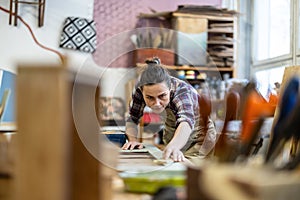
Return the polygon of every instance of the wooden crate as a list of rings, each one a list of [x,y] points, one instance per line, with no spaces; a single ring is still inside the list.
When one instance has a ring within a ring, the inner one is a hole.
[[[145,63],[145,60],[149,58],[155,57],[159,57],[161,59],[161,63],[165,65],[174,65],[175,59],[175,55],[173,50],[164,49],[152,48],[147,48],[143,49],[139,49],[135,50],[134,55],[134,62],[137,63]]]

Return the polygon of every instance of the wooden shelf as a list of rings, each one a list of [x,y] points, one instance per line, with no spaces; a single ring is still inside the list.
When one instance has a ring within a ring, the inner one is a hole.
[[[234,42],[228,41],[207,41],[207,44],[221,44],[230,45],[234,45]]]
[[[220,21],[232,21],[235,19],[231,16],[233,15],[218,15],[220,16],[216,15],[200,14],[184,13],[174,12],[172,13],[173,17],[182,17],[199,18],[203,18],[211,20]]]
[[[208,29],[207,32],[212,33],[234,33],[234,31],[230,30],[212,30]]]
[[[188,82],[193,85],[194,84],[199,84],[199,82],[205,82],[205,79],[182,79],[180,80],[184,80]]]
[[[221,68],[213,67],[197,66],[196,67],[190,66],[165,66],[166,68],[176,70],[189,70],[206,71],[233,71],[234,69],[229,67],[225,67]]]

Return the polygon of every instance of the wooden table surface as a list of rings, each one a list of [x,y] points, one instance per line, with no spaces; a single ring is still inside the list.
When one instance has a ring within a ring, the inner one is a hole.
[[[182,170],[186,170],[186,168],[185,164],[178,162],[174,162],[170,159],[165,161],[165,165],[161,165],[163,164],[155,161],[160,161],[160,160],[164,161],[162,158],[163,154],[162,150],[161,150],[154,145],[150,144],[144,144],[145,148],[141,149],[127,150],[121,150],[119,156],[117,167],[117,170],[121,172],[127,171],[128,172],[143,172],[159,170],[177,170],[175,171]]]

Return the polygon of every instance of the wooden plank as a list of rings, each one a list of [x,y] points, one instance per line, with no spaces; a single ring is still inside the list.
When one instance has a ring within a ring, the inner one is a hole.
[[[200,15],[202,14],[198,14],[184,13],[174,12],[172,13],[173,17],[178,17],[195,18],[202,18],[211,20],[224,21],[228,21],[230,22],[234,20],[234,18],[231,14],[231,16],[217,16],[204,14]]]
[[[155,162],[162,160],[163,152],[155,146],[151,144],[144,144],[145,148],[141,149],[127,150],[121,150],[119,154],[119,158],[117,167],[117,171],[138,172],[147,172],[157,170],[181,170],[185,171],[186,169],[185,165],[184,163],[176,162],[169,160],[165,161],[166,165],[159,164],[162,162]]]
[[[82,109],[78,111],[84,121],[82,122],[86,131],[90,133],[97,133],[99,127],[95,124],[91,124],[89,120],[90,113],[86,109],[89,103],[96,101],[87,94],[95,87],[85,83],[79,83],[79,91],[86,91],[83,93],[77,93],[81,95],[74,104],[72,97],[71,92],[73,90],[74,76],[63,67],[58,66],[40,67],[31,67],[25,66],[18,69],[17,84],[17,104],[18,150],[16,162],[15,185],[15,199],[29,200],[62,200],[71,199],[80,200],[87,199],[94,200],[110,198],[110,183],[108,179],[100,179],[100,170],[104,171],[104,167],[94,158],[83,144],[72,118],[72,105]],[[93,147],[98,153],[99,149],[99,140],[95,140],[95,146]],[[99,189],[103,189],[102,194]],[[93,134],[97,137],[99,134]]]
[[[67,169],[68,163],[68,149],[70,138],[67,131],[68,117],[67,115],[69,107],[67,104],[68,90],[64,73],[61,68],[56,67],[52,68],[45,67],[43,70],[36,68],[24,68],[20,67],[18,71],[17,82],[17,100],[18,154],[16,162],[17,172],[16,171],[17,189],[17,199],[42,199],[46,200],[57,199],[67,199],[69,190],[67,186],[69,177]]]
[[[72,135],[73,143],[72,141],[71,170],[71,178],[72,186],[71,199],[77,200],[92,199],[90,200],[106,199],[110,198],[109,189],[105,183],[106,180],[101,175],[101,170],[104,168],[98,160],[97,154],[100,152],[101,137],[98,133],[99,129],[98,117],[95,114],[96,109],[95,100],[95,95],[100,93],[96,91],[96,86],[94,86],[89,81],[83,80],[71,82],[73,92],[69,102],[72,102],[72,113],[73,117],[72,124]]]
[[[233,45],[234,43],[235,42],[227,41],[219,41],[215,40],[215,41],[210,40],[212,41],[207,41],[207,44],[222,44]]]

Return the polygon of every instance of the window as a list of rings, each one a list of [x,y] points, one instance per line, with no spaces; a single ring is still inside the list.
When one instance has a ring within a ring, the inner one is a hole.
[[[290,17],[291,19],[290,10],[290,0],[254,0],[254,21],[253,25],[254,43],[254,51],[253,53],[255,61],[259,61],[276,57],[290,53]]]
[[[271,89],[274,85],[275,81],[281,83],[285,66],[297,65],[296,60],[295,48],[300,49],[300,44],[296,46],[290,44],[296,44],[297,39],[295,30],[299,30],[296,28],[298,20],[294,13],[298,13],[298,6],[296,6],[300,0],[252,0],[252,35],[252,64],[251,73],[257,80],[261,89],[264,90],[267,88]]]

